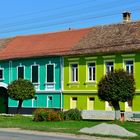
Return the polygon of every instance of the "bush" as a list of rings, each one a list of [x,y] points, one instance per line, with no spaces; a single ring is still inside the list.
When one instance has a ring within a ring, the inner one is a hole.
[[[64,113],[64,120],[81,120],[82,118],[81,113],[82,112],[77,109],[71,109],[65,112]]]
[[[60,121],[61,119],[60,114],[59,113],[54,111],[55,110],[47,109],[39,108],[41,109],[36,109],[34,112],[34,119],[32,120],[37,121]]]

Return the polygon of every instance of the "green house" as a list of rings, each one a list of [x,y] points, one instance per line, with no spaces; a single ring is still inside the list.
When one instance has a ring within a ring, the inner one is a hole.
[[[121,107],[121,110],[128,111],[140,111],[140,51],[140,21],[135,22],[124,23],[109,25],[94,27],[92,29],[84,38],[82,38],[76,46],[69,51],[69,56],[64,56],[64,88],[63,92],[64,98],[64,109],[67,110],[73,108],[77,108],[81,110],[104,110],[111,111],[113,108],[109,102],[104,102],[99,100],[97,93],[97,85],[99,81],[102,77],[104,75],[108,72],[113,71],[116,69],[125,69],[129,73],[133,74],[136,82],[136,95],[133,100],[134,101],[129,101],[124,103],[120,103]]]

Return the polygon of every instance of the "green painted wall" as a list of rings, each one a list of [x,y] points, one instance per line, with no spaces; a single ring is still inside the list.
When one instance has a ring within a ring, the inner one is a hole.
[[[132,106],[133,111],[140,111],[140,98],[138,94],[139,92],[140,94],[140,53],[135,53],[131,54],[118,54],[106,55],[100,56],[102,55],[96,56],[91,55],[89,56],[82,56],[68,57],[64,57],[64,100],[64,109],[69,109],[70,107],[70,101],[69,99],[73,94],[78,96],[79,99],[80,97],[83,99],[82,103],[85,104],[86,104],[86,102],[88,94],[89,93],[97,93],[97,85],[102,76],[105,74],[105,62],[108,61],[114,61],[114,65],[115,69],[125,68],[124,67],[124,61],[127,60],[133,60],[134,62],[134,76],[136,83],[136,90],[137,92],[133,102],[133,108]],[[87,65],[86,66],[87,62],[95,62],[96,64],[96,78],[95,82],[90,83],[90,84],[86,82],[87,73],[86,69]],[[78,70],[79,78],[77,83],[72,83],[70,79],[71,74],[70,70],[70,64],[72,63],[78,63]],[[96,109],[100,109],[100,104],[101,106],[102,104],[102,103],[96,96],[95,104],[96,106],[96,102],[99,106],[99,107],[95,108]],[[124,110],[125,108],[125,107],[124,103],[120,103],[121,109]],[[104,109],[106,107],[101,107],[101,109]],[[83,104],[83,109],[86,109]],[[81,91],[81,94],[77,95],[77,93],[80,93]],[[79,104],[79,110],[81,106]],[[86,92],[88,91],[89,92],[87,94]],[[83,95],[84,90],[85,92]]]
[[[64,94],[64,109],[66,110],[70,109],[70,102],[72,97],[77,97],[77,108],[81,110],[87,110],[87,101],[89,97],[94,97],[95,98],[94,105],[94,109],[97,110],[104,110],[105,108],[105,103],[100,101],[98,98],[97,94],[92,95],[94,94],[87,94],[89,93],[81,94],[73,93],[71,94]]]

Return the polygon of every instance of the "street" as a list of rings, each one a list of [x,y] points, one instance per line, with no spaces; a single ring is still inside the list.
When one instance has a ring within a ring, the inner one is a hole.
[[[13,132],[0,132],[0,140],[78,140],[75,138],[69,138],[63,137],[49,136],[38,135],[26,134],[19,133]]]

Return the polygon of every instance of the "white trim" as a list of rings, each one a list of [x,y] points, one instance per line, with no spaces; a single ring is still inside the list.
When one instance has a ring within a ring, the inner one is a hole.
[[[3,87],[7,89],[8,87],[8,85],[6,83],[0,82],[0,87]]]
[[[40,65],[38,63],[37,65],[35,61],[33,65],[31,65],[31,78],[30,76],[31,79],[30,80],[33,84],[36,89],[37,90],[41,89],[39,88],[40,86]],[[38,66],[38,82],[37,83],[33,83],[32,80],[32,67],[34,66]]]
[[[99,91],[95,90],[64,90],[63,93],[97,93]]]
[[[85,60],[92,60],[97,59],[97,57],[85,57]]]
[[[80,59],[78,58],[68,58],[68,61],[78,61]]]
[[[35,61],[33,65],[31,65],[31,82],[34,84],[39,84],[40,82],[40,65],[35,63]],[[38,82],[37,83],[33,83],[32,80],[32,67],[34,66],[38,66]]]
[[[106,69],[106,63],[109,62],[113,62],[113,70],[115,70],[115,60],[114,59],[110,59],[108,60],[104,60],[104,76],[107,72]]]
[[[74,84],[80,83],[79,80],[79,63],[77,62],[70,62],[69,65],[69,84],[75,85]],[[72,81],[72,68],[71,70],[72,67],[70,66],[74,64],[77,64],[78,73],[78,77],[77,81]]]
[[[55,78],[55,65],[56,67],[55,63],[51,63],[51,62],[50,60],[48,64],[46,64],[46,76],[45,80],[46,78],[45,82],[46,80],[45,85],[45,89],[50,91],[53,90],[55,90],[55,83],[56,85]],[[53,72],[54,70],[53,77],[53,82],[47,82],[47,66],[49,65],[53,65]],[[52,84],[53,85],[53,89],[48,89],[47,86],[47,85],[51,85]]]
[[[105,59],[114,58],[117,56],[113,55],[110,55],[106,56],[101,56]]]
[[[18,67],[23,67],[23,68],[24,73],[23,71],[24,74],[23,76],[25,77],[22,79],[26,79],[25,75],[25,65],[21,65],[23,64],[21,62],[17,67],[17,80],[18,78]]]
[[[124,54],[120,56],[124,57],[134,57],[136,55],[134,54]]]
[[[36,93],[61,93],[63,91],[59,90],[36,90]]]
[[[97,81],[97,70],[96,61],[86,61],[86,82],[84,82],[88,84],[89,83],[96,83]],[[90,64],[91,63],[95,63],[95,67],[94,65],[95,69],[95,80],[89,80],[89,69],[88,64]]]
[[[12,61],[9,61],[9,85],[11,83],[12,79]]]
[[[135,58],[126,58],[128,59],[123,59],[123,68],[126,72],[126,66],[125,62],[128,61],[133,61],[133,75],[135,75]]]

